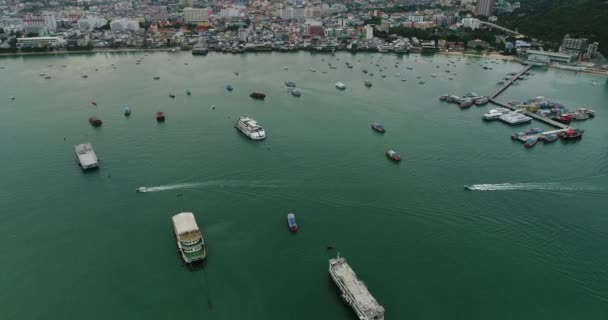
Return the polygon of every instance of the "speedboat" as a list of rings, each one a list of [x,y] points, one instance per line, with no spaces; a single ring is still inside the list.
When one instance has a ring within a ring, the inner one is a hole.
[[[142,193],[146,192],[146,188],[144,187],[138,187],[137,189],[136,187],[136,192],[138,193]]]
[[[175,99],[175,95],[173,94],[169,94],[169,97],[173,99],[174,97]]]
[[[299,91],[300,90],[294,89],[290,92],[293,96],[298,97],[302,96],[301,95],[301,92]]]
[[[298,228],[298,227],[295,216],[292,212],[287,215],[287,219],[289,230],[293,233],[297,232]]]
[[[345,90],[346,88],[346,87],[343,82],[338,81],[335,85],[337,89],[341,90]]]
[[[464,190],[472,191],[470,190],[472,190],[470,186],[464,185]]]
[[[386,156],[390,159],[397,162],[401,161],[401,159],[400,155],[395,152],[395,151],[391,149],[386,152]]]
[[[229,91],[232,91],[233,89],[234,88],[230,85],[226,85],[226,89]]]
[[[385,129],[383,125],[377,122],[374,122],[371,126],[373,130],[374,130],[381,133],[385,133],[386,130]]]
[[[124,115],[128,117],[129,115],[130,117],[131,112],[130,108],[127,106],[125,106],[124,109]]]
[[[188,91],[186,92],[189,97],[191,95],[191,91],[190,90],[186,90]]]

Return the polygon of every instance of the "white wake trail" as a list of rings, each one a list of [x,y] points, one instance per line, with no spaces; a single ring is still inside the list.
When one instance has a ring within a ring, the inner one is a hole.
[[[491,184],[477,184],[469,186],[468,185],[468,189],[474,191],[495,191],[518,190],[541,191],[597,191],[601,189],[593,187],[586,186],[568,185],[568,184],[549,182],[551,183],[513,183]]]
[[[232,187],[236,188],[240,187],[251,188],[273,188],[278,187],[278,185],[253,181],[231,180],[211,180],[213,181],[197,182],[183,183],[163,185],[159,186],[141,187],[138,188],[137,191],[142,193],[167,191],[185,189],[195,189],[209,187]]]

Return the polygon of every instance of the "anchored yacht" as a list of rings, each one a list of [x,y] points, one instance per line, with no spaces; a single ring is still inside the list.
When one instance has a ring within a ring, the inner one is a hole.
[[[240,117],[236,123],[235,127],[247,136],[252,139],[257,140],[261,140],[267,138],[264,130],[254,119],[247,117]]]

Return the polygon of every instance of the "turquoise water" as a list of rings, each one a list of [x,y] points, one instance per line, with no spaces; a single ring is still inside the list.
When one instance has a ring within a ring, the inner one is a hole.
[[[439,94],[490,93],[504,74],[522,69],[517,63],[449,56],[402,56],[363,54],[312,55],[308,53],[191,56],[187,53],[140,53],[0,58],[0,143],[3,147],[0,210],[0,308],[4,319],[108,319],[171,319],[179,317],[217,319],[355,319],[328,278],[327,260],[340,252],[350,263],[392,319],[606,319],[608,315],[608,217],[608,148],[608,83],[604,77],[558,70],[534,69],[532,78],[500,95],[501,102],[543,95],[572,107],[587,105],[597,110],[597,118],[575,125],[587,131],[581,142],[538,145],[531,150],[509,139],[511,133],[522,130],[496,122],[483,122],[480,116],[492,106],[462,110],[438,100]],[[170,217],[181,211],[193,211],[208,243],[208,265],[203,269],[187,269],[178,257]],[[101,170],[84,174],[76,165],[73,144],[91,142],[101,160]],[[232,127],[241,115],[253,116],[267,130],[268,138],[261,142],[250,141]],[[295,212],[300,229],[294,236],[287,230],[286,213]],[[490,184],[495,191],[465,192],[462,185]],[[383,154],[393,148],[405,158],[400,164],[391,163]],[[303,95],[299,98],[292,97],[282,83],[293,80]],[[379,120],[388,128],[384,136],[374,133],[369,126]],[[92,128],[86,120],[95,115],[104,121],[102,128]],[[153,116],[156,111],[165,111],[167,122],[158,125]],[[248,97],[253,90],[267,93],[265,102]],[[136,194],[134,188],[159,186],[156,192]],[[133,110],[130,119],[121,114],[125,104]],[[346,83],[346,91],[335,90],[337,80]],[[374,82],[371,89],[362,84],[367,78]],[[346,69],[344,61],[353,62],[354,69]],[[373,77],[363,75],[362,68],[374,73]],[[229,83],[235,88],[231,93],[223,88]],[[494,69],[482,70],[482,62]],[[39,73],[53,76],[46,81]]]

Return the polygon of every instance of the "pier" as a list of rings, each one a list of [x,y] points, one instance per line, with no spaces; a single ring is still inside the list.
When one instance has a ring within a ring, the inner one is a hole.
[[[518,136],[517,139],[518,140],[522,142],[525,142],[529,140],[530,139],[537,138],[537,140],[540,136],[552,134],[558,134],[567,130],[568,129],[558,129],[560,130],[547,131],[536,134],[524,135]]]
[[[494,99],[509,87],[523,75],[531,69],[532,69],[533,65],[527,65],[524,69],[510,79],[503,85],[490,95],[489,96],[490,99]]]
[[[565,129],[569,128],[569,126],[565,124],[558,122],[543,116],[538,115],[538,114],[527,111],[524,109],[519,109],[510,105],[499,102],[493,99],[490,99],[489,102],[495,105],[502,107],[507,108],[513,111],[519,110],[523,110],[523,114],[534,119],[556,128],[561,129]]]

